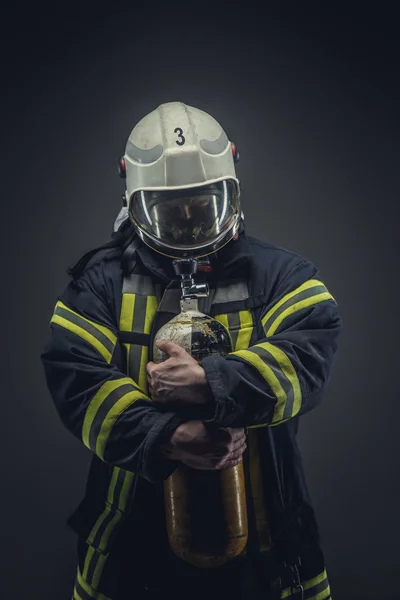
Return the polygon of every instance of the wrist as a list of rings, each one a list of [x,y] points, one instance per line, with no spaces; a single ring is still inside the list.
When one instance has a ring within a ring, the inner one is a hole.
[[[163,457],[172,460],[179,460],[179,447],[183,438],[182,423],[171,434],[169,438],[164,442],[160,448],[160,452]]]
[[[168,423],[159,439],[159,452],[162,457],[166,458],[173,459],[173,454],[176,448],[176,444],[177,434],[177,430],[181,431],[180,430],[180,426],[187,420],[177,415]]]
[[[184,427],[185,423],[181,423],[172,433],[168,441],[168,444],[169,448],[176,450],[180,444],[185,438],[185,429]]]

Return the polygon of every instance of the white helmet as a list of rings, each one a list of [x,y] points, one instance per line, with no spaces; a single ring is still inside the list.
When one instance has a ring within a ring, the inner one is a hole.
[[[179,102],[169,102],[161,105],[142,119],[133,129],[127,142],[124,156],[120,159],[120,175],[126,179],[126,190],[125,197],[128,214],[140,238],[151,247],[165,255],[173,257],[200,257],[216,251],[233,238],[238,231],[241,213],[240,206],[240,189],[234,164],[238,157],[235,145],[230,142],[225,132],[216,120],[208,114],[198,109]]]

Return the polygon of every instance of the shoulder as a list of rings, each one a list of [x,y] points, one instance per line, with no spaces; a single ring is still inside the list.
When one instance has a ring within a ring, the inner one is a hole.
[[[266,268],[272,263],[287,264],[297,264],[301,262],[311,262],[306,258],[299,254],[277,245],[266,242],[252,236],[247,236],[253,254],[256,259],[262,260]]]
[[[263,279],[264,283],[264,289],[267,296],[274,295],[282,286],[290,288],[301,284],[310,279],[318,277],[318,270],[312,261],[298,253],[292,251],[274,244],[269,243],[251,236],[247,236],[256,269],[257,276]]]
[[[119,270],[125,249],[132,243],[135,233],[131,225],[128,223],[121,227],[118,231],[114,231],[110,239],[99,246],[88,251],[80,258],[76,264],[67,270],[68,273],[75,282],[85,277],[107,275],[112,275]]]
[[[263,291],[266,301],[266,306],[278,306],[284,302],[290,300],[290,304],[286,303],[282,306],[297,306],[297,309],[318,306],[318,310],[315,311],[319,319],[338,319],[336,300],[330,293],[323,281],[319,270],[312,261],[297,253],[275,245],[267,243],[255,238],[250,237],[249,242],[251,246],[254,264],[256,265],[255,276],[263,281]]]
[[[111,329],[117,329],[117,318],[122,290],[121,248],[99,249],[85,264],[71,279],[58,298],[61,303],[79,315],[94,322],[101,323]]]
[[[123,252],[121,247],[114,247],[116,248],[111,248],[99,250],[88,262],[83,272],[83,275],[92,275],[101,273],[105,276],[110,277],[121,270],[121,260]]]
[[[122,252],[121,248],[110,248],[108,249],[102,249],[85,261],[84,265],[71,274],[71,278],[70,287],[76,287],[89,286],[96,292],[100,293],[104,286],[108,288],[111,283],[117,281],[121,278],[121,264]]]

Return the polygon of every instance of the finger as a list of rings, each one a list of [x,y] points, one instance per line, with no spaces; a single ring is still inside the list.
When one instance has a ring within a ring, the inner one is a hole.
[[[244,428],[235,428],[231,429],[232,440],[234,441],[243,437],[245,437],[245,432]]]
[[[229,433],[223,432],[223,434],[216,437],[214,440],[216,447],[220,448],[220,447],[224,448],[229,452],[233,450],[239,444],[245,441],[246,437],[243,432],[243,434],[236,433],[233,437],[233,435]]]
[[[221,469],[226,469],[234,467],[238,465],[242,462],[242,458],[241,456],[235,459],[232,459],[228,461],[222,465],[217,468]]]
[[[162,352],[166,352],[169,356],[180,356],[184,353],[187,354],[185,350],[181,347],[175,343],[170,340],[157,340],[156,345]]]
[[[245,443],[243,444],[231,452],[229,456],[228,456],[226,460],[229,461],[234,460],[237,458],[242,456],[247,446]]]
[[[215,470],[220,470],[229,468],[233,467],[237,465],[242,461],[242,457],[241,456],[233,459],[232,458],[228,459],[230,460],[222,461],[215,466]]]
[[[221,434],[221,438],[232,442],[237,440],[244,436],[244,428],[231,428],[227,427],[229,428],[222,428],[217,431],[222,433]]]
[[[232,447],[231,452],[235,452],[237,450],[242,448],[243,446],[246,447],[246,438],[244,437],[242,438],[237,440],[233,443]]]
[[[227,458],[224,462],[226,463],[230,463],[236,461],[237,459],[241,460],[245,451],[247,444],[243,444],[238,448],[233,451]]]
[[[220,468],[225,466],[228,462],[230,464],[231,462],[241,458],[247,446],[248,445],[244,442],[243,442],[236,448],[221,460],[217,462],[217,463]]]
[[[146,367],[146,371],[148,375],[151,375],[154,369],[156,368],[157,364],[152,361],[151,361],[147,363]]]
[[[246,442],[246,438],[244,436],[238,439],[233,442],[217,442],[214,447],[212,454],[213,457],[223,457],[227,458],[236,450],[242,446]]]

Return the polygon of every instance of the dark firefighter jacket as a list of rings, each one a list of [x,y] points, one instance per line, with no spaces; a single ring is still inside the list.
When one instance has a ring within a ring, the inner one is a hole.
[[[296,439],[299,417],[318,405],[329,381],[341,325],[336,302],[321,280],[317,268],[309,261],[293,253],[246,235],[243,224],[239,236],[210,258],[212,270],[195,275],[198,281],[208,280],[211,292],[199,307],[229,328],[234,351],[226,356],[208,355],[202,363],[215,400],[211,411],[197,416],[212,427],[249,427],[249,439],[245,463],[249,518],[249,541],[244,554],[271,552],[293,572],[297,568],[306,599],[331,597],[315,518],[304,475]],[[51,321],[51,336],[42,355],[47,383],[57,411],[65,427],[93,453],[84,499],[68,522],[98,557],[96,583],[78,569],[77,586],[90,598],[101,592],[99,576],[100,563],[108,557],[128,515],[135,512],[135,490],[141,480],[160,488],[178,464],[159,456],[158,447],[187,416],[154,406],[147,394],[145,365],[151,358],[152,339],[156,331],[179,310],[179,283],[175,281],[171,261],[146,247],[126,225],[122,243],[111,243],[99,253],[93,251],[72,273],[73,279],[59,297]],[[293,590],[286,588],[281,590],[281,598],[290,597]],[[256,482],[256,467],[263,476]]]

